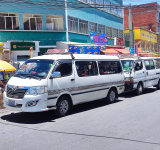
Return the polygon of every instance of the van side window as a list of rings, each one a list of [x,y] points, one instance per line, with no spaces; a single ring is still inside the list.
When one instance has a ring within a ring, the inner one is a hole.
[[[60,72],[62,77],[71,75],[72,73],[72,63],[64,63],[60,64],[56,69],[55,72]]]
[[[113,74],[121,73],[122,69],[119,61],[98,61],[99,68],[100,74],[100,75]]]
[[[156,64],[156,69],[160,69],[160,60],[155,60]]]
[[[79,77],[91,76],[98,75],[98,71],[96,61],[76,61],[75,65],[76,64],[77,73]]]
[[[135,64],[135,71],[138,71],[143,69],[142,61],[140,60],[141,61],[136,61]]]
[[[154,63],[153,60],[145,60],[144,62],[146,69],[146,70],[150,70],[155,69]]]

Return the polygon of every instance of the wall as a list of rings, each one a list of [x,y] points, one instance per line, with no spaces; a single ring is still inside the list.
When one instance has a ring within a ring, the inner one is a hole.
[[[0,41],[2,42],[6,42],[10,40],[14,40],[35,41],[42,41],[38,44],[43,45],[56,45],[56,41],[66,41],[66,33],[64,32],[44,32],[40,31],[42,32],[35,31],[37,32],[33,31],[0,31]]]
[[[138,8],[132,9],[132,21],[134,25],[134,27],[142,27],[149,30],[150,28],[153,32],[157,32],[157,10],[155,6],[158,4],[156,3],[152,3],[148,4],[140,5],[138,6],[143,6],[147,8],[143,8],[143,7],[139,9]],[[124,28],[126,29],[130,28],[127,26],[129,25],[128,20],[128,9],[125,9],[124,12]],[[149,26],[150,25],[152,26]]]

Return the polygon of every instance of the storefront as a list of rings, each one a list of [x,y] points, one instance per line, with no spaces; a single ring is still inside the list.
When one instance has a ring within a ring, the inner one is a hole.
[[[145,56],[149,54],[152,55],[150,54],[154,55],[158,53],[158,36],[154,33],[150,31],[138,28],[136,29],[134,29],[134,35],[135,41],[135,45],[137,45],[137,49],[136,52],[139,56],[140,53],[143,57],[144,54]],[[125,30],[125,33],[129,33],[129,30]]]
[[[33,57],[38,56],[39,50],[39,41],[7,41],[6,48],[11,50],[11,55],[10,57],[11,61],[15,62],[20,61],[24,61],[30,58],[30,50],[32,47],[33,51]]]

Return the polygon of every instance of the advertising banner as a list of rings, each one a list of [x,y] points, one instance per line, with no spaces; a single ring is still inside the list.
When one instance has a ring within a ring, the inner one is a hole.
[[[90,35],[91,43],[101,43],[108,44],[107,34],[104,34],[93,32],[90,31]]]
[[[100,54],[100,46],[70,46],[68,47],[69,51],[70,52],[74,54]]]

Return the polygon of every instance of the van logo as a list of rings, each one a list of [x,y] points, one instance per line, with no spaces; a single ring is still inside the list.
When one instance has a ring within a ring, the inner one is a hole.
[[[12,89],[14,91],[16,91],[18,87],[17,86],[13,86]]]

